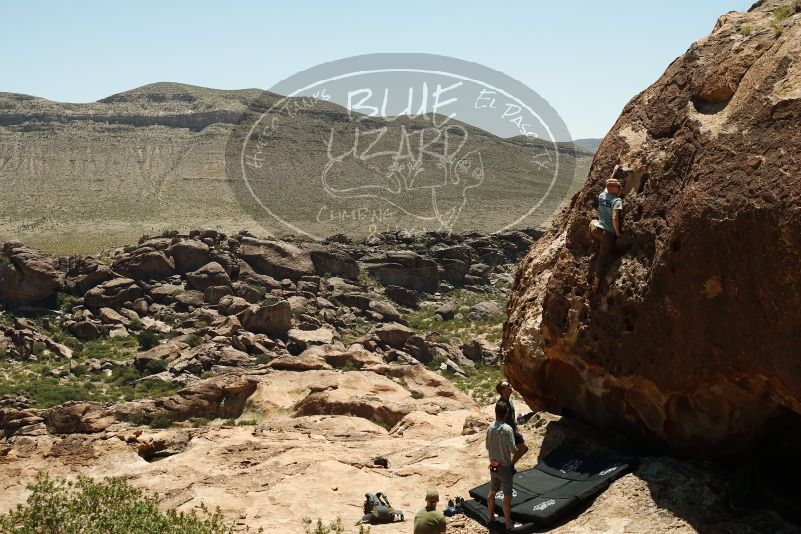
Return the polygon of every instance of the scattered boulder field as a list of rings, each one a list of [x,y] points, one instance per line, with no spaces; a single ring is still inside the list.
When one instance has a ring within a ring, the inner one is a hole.
[[[4,310],[0,316],[0,448],[0,514],[26,499],[26,487],[41,470],[59,477],[124,476],[137,486],[160,494],[162,506],[187,511],[204,504],[218,507],[240,526],[290,533],[304,531],[303,519],[358,521],[365,491],[386,491],[396,506],[413,516],[427,487],[437,487],[446,499],[464,495],[487,478],[483,430],[490,422],[495,383],[501,378],[498,346],[516,261],[536,242],[539,232],[515,232],[497,235],[385,234],[354,244],[340,235],[322,243],[199,230],[145,238],[137,245],[110,250],[95,257],[52,258],[18,243],[4,243],[0,280]],[[734,532],[784,531],[789,527],[774,511],[756,511],[744,519],[728,512],[724,478],[706,467],[662,457],[645,457],[637,471],[624,477],[578,517],[557,528],[557,532],[622,528],[660,532],[688,532],[713,526]],[[531,467],[540,455],[564,443],[612,449],[619,445],[579,423],[541,411],[521,426],[532,451],[520,467]],[[460,515],[450,520],[449,531],[471,534],[483,531],[479,524]],[[380,534],[408,532],[409,522],[371,527]]]

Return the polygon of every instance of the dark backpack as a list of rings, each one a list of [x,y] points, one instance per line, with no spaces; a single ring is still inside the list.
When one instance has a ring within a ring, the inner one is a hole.
[[[404,516],[402,511],[394,509],[389,502],[385,494],[381,492],[375,494],[371,493],[365,493],[364,512],[364,516],[363,521],[374,524],[387,523],[391,523],[397,521],[404,521]]]

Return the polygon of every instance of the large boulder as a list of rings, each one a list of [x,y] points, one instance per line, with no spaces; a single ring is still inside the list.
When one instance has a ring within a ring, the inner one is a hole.
[[[365,267],[369,274],[384,285],[391,286],[398,286],[417,291],[432,292],[436,290],[439,282],[439,277],[437,265],[433,260],[424,257],[412,251],[395,251],[369,258],[369,262]]]
[[[94,402],[71,402],[46,410],[44,414],[44,421],[49,432],[56,434],[95,433],[102,431],[115,422],[115,418],[106,411],[102,404]]]
[[[83,257],[77,256],[66,259],[68,267],[65,282],[65,290],[74,294],[83,294],[90,289],[101,283],[114,277],[111,267],[92,257]]]
[[[315,274],[315,268],[308,252],[292,244],[277,240],[267,241],[246,237],[241,240],[237,255],[248,264],[256,273],[282,279],[287,278],[298,281],[301,277]]]
[[[14,305],[37,304],[54,297],[57,290],[64,286],[64,273],[59,269],[57,260],[42,254],[19,243],[10,242],[3,245],[0,257],[0,300]]]
[[[171,246],[170,252],[175,264],[175,269],[178,273],[183,274],[196,270],[209,262],[209,246],[200,241],[192,239],[183,240]]]
[[[208,287],[217,286],[226,286],[230,284],[230,277],[222,266],[219,263],[211,262],[194,271],[187,273],[187,278],[191,286],[195,289],[201,291],[205,291]]]
[[[597,151],[588,180],[545,236],[536,242],[521,264],[512,293],[503,344],[506,375],[532,408],[571,413],[598,427],[621,430],[644,441],[693,455],[714,456],[748,449],[780,420],[801,429],[801,360],[799,356],[801,293],[801,160],[791,155],[801,152],[801,70],[792,67],[801,53],[801,29],[797,13],[782,21],[772,15],[779,2],[763,0],[746,13],[728,13],[721,18],[712,33],[671,64],[656,83],[632,99]],[[598,294],[590,289],[596,250],[587,226],[596,215],[596,198],[618,165],[625,196],[625,232],[628,243],[613,254]]]
[[[243,328],[254,333],[259,333],[271,335],[286,335],[291,326],[292,312],[289,302],[285,300],[281,300],[271,304],[250,305],[242,311],[237,314]]]
[[[175,273],[175,265],[173,259],[160,250],[154,250],[149,247],[142,247],[129,254],[125,254],[115,259],[113,263],[113,267],[114,271],[129,277],[137,279],[157,279],[169,277]]]
[[[129,278],[114,278],[103,283],[87,291],[84,297],[84,302],[87,307],[97,309],[104,307],[117,308],[126,302],[131,302],[142,296],[142,291],[135,281]]]
[[[357,262],[343,250],[337,247],[316,244],[307,246],[310,258],[318,275],[336,276],[340,276],[351,279],[357,279],[359,272],[359,268]]]
[[[228,418],[240,416],[246,401],[256,389],[258,380],[254,377],[244,375],[226,374],[195,381],[172,396],[155,399],[145,399],[115,405],[108,410],[119,420],[142,419],[152,419],[158,417],[166,417],[173,421],[183,421],[194,417],[215,418]]]

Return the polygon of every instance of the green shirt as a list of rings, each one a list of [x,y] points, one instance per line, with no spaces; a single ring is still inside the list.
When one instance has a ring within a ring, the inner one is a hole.
[[[599,196],[599,222],[602,229],[610,233],[614,233],[613,218],[613,211],[623,209],[623,202],[621,198],[610,193],[605,189]]]
[[[415,516],[414,521],[414,529],[413,534],[439,534],[446,531],[446,518],[442,513],[436,510],[421,509]]]

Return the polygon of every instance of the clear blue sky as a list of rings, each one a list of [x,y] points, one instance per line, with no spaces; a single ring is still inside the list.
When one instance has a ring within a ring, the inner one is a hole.
[[[266,88],[302,69],[341,57],[378,52],[420,52],[441,54],[477,62],[510,75],[536,90],[561,114],[574,138],[604,136],[627,101],[658,78],[672,60],[683,53],[693,41],[711,32],[717,17],[730,10],[746,11],[754,0],[684,0],[468,1],[308,1],[283,2],[188,1],[63,1],[5,1],[0,9],[4,29],[0,33],[0,91],[24,93],[66,102],[87,102],[152,82],[172,81],[225,89],[255,87]]]

